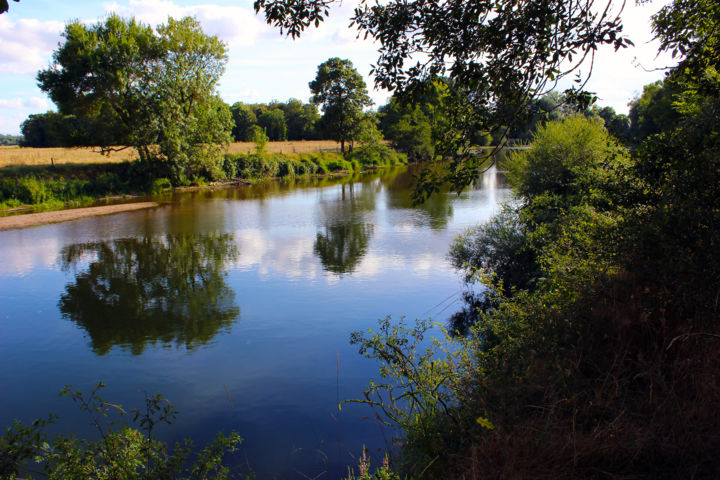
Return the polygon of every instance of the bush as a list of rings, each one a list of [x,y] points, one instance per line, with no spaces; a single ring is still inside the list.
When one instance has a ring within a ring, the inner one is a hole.
[[[116,173],[104,173],[97,177],[93,183],[92,181],[92,189],[94,194],[103,195],[111,193],[117,193],[122,191],[122,182]]]
[[[378,332],[353,336],[365,354],[381,361],[382,382],[370,384],[366,401],[404,430],[403,466],[411,475],[430,464],[424,475],[439,478],[593,478],[601,473],[620,478],[643,476],[649,478],[716,478],[720,472],[716,453],[720,435],[716,405],[720,390],[717,307],[718,250],[717,165],[720,150],[715,118],[719,95],[713,94],[705,115],[683,128],[657,136],[638,149],[632,162],[597,122],[575,117],[547,125],[536,132],[534,148],[512,158],[512,185],[521,196],[519,204],[456,241],[450,257],[485,288],[492,308],[477,312],[466,337],[448,337],[424,350],[425,324],[411,330],[385,321]],[[497,288],[506,283],[516,289]],[[479,269],[484,275],[472,276]]]
[[[236,451],[242,439],[234,432],[229,435],[219,434],[215,440],[196,454],[196,461],[189,463],[192,442],[187,440],[170,451],[165,443],[152,438],[155,425],[162,423],[172,424],[176,416],[175,408],[160,395],[146,396],[145,409],[129,410],[139,428],[134,428],[126,421],[120,421],[126,413],[121,406],[105,402],[99,397],[99,390],[105,386],[100,382],[87,396],[66,386],[62,394],[69,396],[87,413],[101,438],[96,442],[58,435],[51,439],[44,430],[48,423],[54,423],[57,417],[51,417],[47,420],[39,420],[26,427],[16,422],[14,426],[7,428],[4,436],[0,438],[0,477],[14,479],[34,463],[42,469],[45,476],[51,480],[91,478],[101,480],[121,479],[210,478],[223,479],[228,477],[229,469],[222,464],[225,454]],[[118,417],[117,421],[110,421],[111,417]]]
[[[153,194],[157,194],[161,193],[165,190],[172,188],[172,185],[169,179],[164,178],[160,178],[154,180],[152,184],[151,191]]]
[[[407,157],[403,154],[398,153],[381,143],[362,145],[356,148],[351,152],[346,155],[346,159],[352,162],[356,162],[364,168],[371,167],[383,167],[400,165],[407,163]]]

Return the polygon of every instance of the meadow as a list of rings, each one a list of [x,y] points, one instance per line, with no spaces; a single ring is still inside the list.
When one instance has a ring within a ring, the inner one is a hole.
[[[131,160],[136,157],[135,150],[131,148],[103,155],[98,147],[61,148],[32,148],[13,146],[6,147],[0,147],[0,167],[15,166],[32,166],[60,164],[116,163]],[[287,141],[269,142],[266,148],[267,153],[288,154],[292,153],[335,152],[339,151],[339,143],[332,141],[323,140],[321,141]],[[228,145],[227,153],[232,154],[253,152],[256,144],[252,142],[239,142]]]

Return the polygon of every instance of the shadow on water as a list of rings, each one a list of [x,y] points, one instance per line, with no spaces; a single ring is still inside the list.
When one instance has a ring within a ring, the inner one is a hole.
[[[78,271],[74,283],[67,284],[58,304],[63,316],[74,322],[88,333],[91,339],[91,348],[98,355],[106,355],[115,345],[136,355],[142,354],[147,345],[181,346],[189,350],[209,343],[220,332],[229,332],[231,325],[240,316],[240,309],[235,304],[235,293],[226,283],[226,266],[239,256],[232,234],[169,234],[157,238],[144,237],[71,245],[63,248],[60,254],[61,268],[65,271]],[[79,267],[90,258],[87,268]]]

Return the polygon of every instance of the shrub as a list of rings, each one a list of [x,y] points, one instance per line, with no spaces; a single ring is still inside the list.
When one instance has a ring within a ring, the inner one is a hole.
[[[165,178],[159,178],[154,180],[153,181],[151,191],[153,194],[157,194],[161,193],[165,190],[172,188],[172,185],[169,179]]]
[[[54,423],[57,417],[51,417],[47,420],[39,420],[26,427],[16,422],[14,426],[7,428],[4,436],[0,438],[0,477],[14,479],[29,467],[28,462],[39,464],[47,478],[54,480],[69,478],[91,478],[100,480],[123,479],[131,480],[171,478],[227,478],[230,469],[223,464],[224,454],[236,451],[242,439],[234,432],[229,435],[219,434],[216,439],[197,453],[195,462],[190,462],[192,442],[186,440],[184,444],[177,444],[173,450],[169,450],[166,444],[153,438],[153,432],[156,425],[162,423],[172,424],[176,416],[175,408],[162,395],[146,396],[145,409],[129,411],[140,428],[134,428],[126,421],[121,421],[127,413],[121,406],[105,402],[99,397],[99,390],[105,386],[100,382],[87,396],[66,386],[62,394],[69,396],[90,416],[92,425],[96,428],[101,438],[96,441],[80,440],[74,437],[56,436],[50,439],[44,430],[48,423]],[[115,422],[109,421],[113,417],[119,417]]]
[[[407,163],[407,157],[403,154],[397,153],[385,145],[380,143],[359,146],[345,156],[347,160],[357,162],[363,167],[378,167],[393,166]]]

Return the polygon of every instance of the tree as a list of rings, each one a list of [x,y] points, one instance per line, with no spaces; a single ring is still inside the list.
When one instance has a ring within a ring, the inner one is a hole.
[[[617,114],[613,108],[607,106],[597,110],[596,113],[605,121],[605,127],[612,136],[624,143],[628,143],[631,138],[631,126],[629,116],[622,114]]]
[[[642,95],[630,102],[630,110],[629,114],[630,124],[630,133],[634,143],[640,143],[648,137],[674,126],[679,117],[673,108],[673,92],[671,87],[662,81],[644,86]]]
[[[230,108],[234,124],[232,131],[232,135],[235,141],[240,142],[245,142],[252,141],[252,127],[257,125],[257,117],[250,107],[240,102],[235,102]]]
[[[533,0],[451,0],[443,2],[429,2],[422,0],[392,0],[382,3],[361,2],[351,21],[361,36],[371,37],[379,43],[379,57],[373,68],[376,86],[388,89],[412,92],[429,78],[443,77],[451,87],[462,95],[466,113],[456,119],[454,128],[459,134],[446,137],[440,144],[444,153],[461,156],[446,169],[445,175],[427,177],[428,191],[435,191],[447,179],[462,188],[474,180],[483,166],[470,152],[472,145],[468,140],[479,129],[492,132],[501,125],[507,128],[527,124],[530,102],[552,90],[560,78],[578,72],[578,66],[593,57],[595,50],[602,45],[612,45],[616,50],[632,43],[621,34],[622,26],[617,9],[613,9],[611,0],[551,0],[540,2]],[[255,11],[263,11],[267,21],[294,38],[300,35],[304,29],[323,20],[337,0],[255,0]],[[594,96],[582,90],[585,78],[579,78],[579,83],[567,92],[567,99],[582,106],[592,103]]]
[[[385,131],[394,148],[408,155],[409,160],[417,161],[430,160],[434,157],[434,144],[432,136],[432,126],[430,120],[424,112],[420,105],[405,108],[401,111],[397,109],[398,105],[392,101],[382,112],[386,116],[393,115],[395,119],[387,119]]]
[[[287,125],[287,136],[288,140],[312,140],[316,137],[315,125],[320,118],[316,105],[308,104],[304,104],[300,101],[296,99],[290,99],[283,107],[285,118]]]
[[[368,94],[365,82],[349,60],[334,57],[319,65],[316,78],[308,84],[312,93],[311,102],[316,105],[322,105],[323,115],[321,122],[324,130],[331,138],[341,143],[341,151],[345,153],[345,142],[353,139],[357,127],[363,116],[363,108],[373,104]]]
[[[44,148],[61,146],[56,130],[57,118],[63,116],[55,112],[50,111],[43,114],[31,114],[21,125],[22,139],[20,143],[22,147]]]
[[[278,108],[273,108],[268,110],[258,117],[258,126],[263,129],[264,129],[268,137],[272,141],[283,141],[287,139],[287,127],[284,113],[282,109]]]
[[[88,26],[78,21],[68,24],[63,35],[65,40],[53,54],[53,65],[38,73],[38,83],[41,89],[49,94],[62,115],[73,115],[92,124],[96,143],[106,151],[112,151],[115,144],[135,148],[141,161],[151,165],[155,175],[172,177],[174,182],[183,183],[190,175],[211,175],[220,161],[220,151],[215,144],[228,143],[231,120],[228,108],[217,96],[216,87],[227,59],[225,46],[218,38],[205,35],[196,19],[169,20],[155,30],[149,26],[111,14],[104,22]]]
[[[22,137],[13,135],[10,135],[0,134],[0,146],[14,145],[18,145],[22,141]]]

